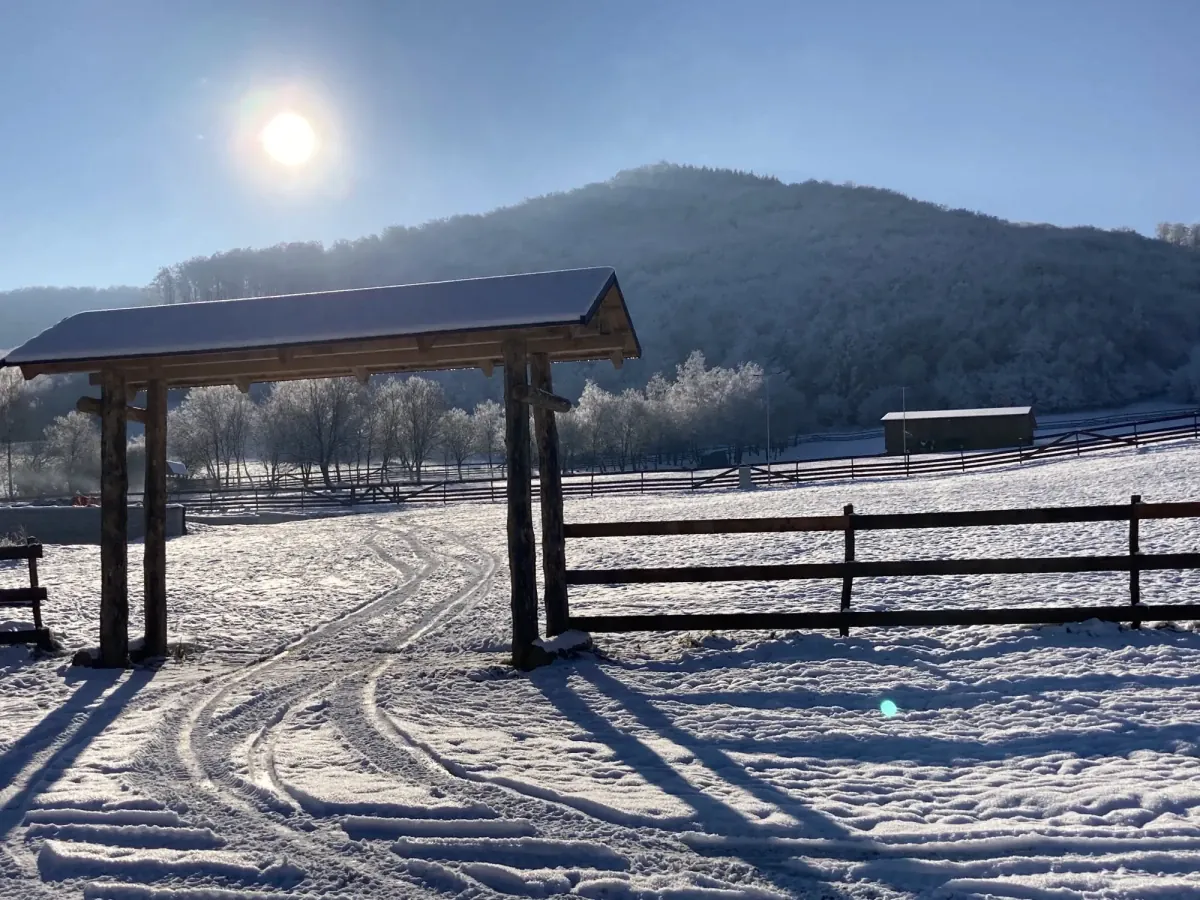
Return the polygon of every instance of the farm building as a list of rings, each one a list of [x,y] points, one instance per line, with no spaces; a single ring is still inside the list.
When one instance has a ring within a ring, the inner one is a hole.
[[[1036,423],[1032,407],[1025,407],[890,412],[883,417],[886,454],[893,455],[990,449],[1032,445]]]

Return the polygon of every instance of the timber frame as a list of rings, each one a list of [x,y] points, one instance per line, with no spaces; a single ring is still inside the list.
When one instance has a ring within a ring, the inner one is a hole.
[[[131,418],[146,427],[144,656],[162,656],[167,652],[166,559],[167,390],[233,384],[246,393],[253,383],[352,376],[365,385],[372,375],[477,367],[490,377],[497,366],[504,366],[508,500],[507,534],[513,621],[512,663],[527,669],[546,659],[537,644],[536,552],[531,499],[530,412],[538,446],[547,632],[553,636],[565,629],[568,618],[561,481],[555,415],[570,410],[570,402],[553,394],[550,372],[552,362],[608,360],[616,367],[642,353],[614,271],[598,268],[438,283],[83,313],[63,321],[10,353],[0,366],[19,366],[26,378],[86,372],[102,397],[79,399],[77,410],[100,416],[102,433],[100,665],[118,667],[129,661],[126,425]],[[298,332],[280,311],[298,310],[309,331]],[[347,333],[345,309],[357,311],[359,333]],[[455,301],[440,319],[430,312],[446,296]],[[129,404],[142,390],[147,398],[144,408]],[[511,300],[514,309],[496,308]]]

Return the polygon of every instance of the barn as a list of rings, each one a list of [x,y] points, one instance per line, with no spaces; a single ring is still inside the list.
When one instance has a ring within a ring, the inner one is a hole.
[[[893,455],[981,450],[1032,445],[1036,424],[1032,406],[1017,407],[890,412],[883,417],[886,454]]]

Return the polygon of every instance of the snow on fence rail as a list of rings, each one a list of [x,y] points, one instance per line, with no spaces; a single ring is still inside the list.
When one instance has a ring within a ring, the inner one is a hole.
[[[567,616],[568,628],[589,632],[623,633],[657,631],[804,628],[837,628],[844,637],[853,626],[914,626],[1056,624],[1094,619],[1117,622],[1130,621],[1138,628],[1143,620],[1200,620],[1200,604],[1143,605],[1140,601],[1140,571],[1200,569],[1200,552],[1144,554],[1139,551],[1139,521],[1200,517],[1200,502],[1143,504],[1136,494],[1130,504],[948,512],[860,515],[848,504],[841,516],[589,523],[564,525],[564,536],[569,539],[798,532],[844,532],[845,561],[825,563],[590,569],[566,569],[564,578],[568,586],[633,584],[842,579],[841,609],[829,612],[762,612]],[[851,611],[853,583],[855,578],[957,575],[1053,574],[1088,572],[1129,572],[1130,604],[1118,606],[1003,608],[984,609]],[[858,531],[1021,526],[1098,522],[1129,522],[1129,554],[1119,555],[862,561],[855,558],[855,535]]]

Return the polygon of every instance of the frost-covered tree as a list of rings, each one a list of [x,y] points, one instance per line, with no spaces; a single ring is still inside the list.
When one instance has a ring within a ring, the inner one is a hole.
[[[497,453],[503,454],[505,437],[504,430],[504,408],[493,400],[486,400],[477,404],[472,414],[473,438],[474,449],[486,458],[490,475],[493,464],[493,460]]]
[[[12,498],[15,494],[13,474],[14,468],[14,446],[33,403],[33,391],[24,379],[20,370],[16,368],[0,368],[0,444],[4,448],[6,496]]]
[[[400,381],[399,398],[399,443],[417,482],[421,481],[423,465],[438,444],[442,419],[446,408],[445,396],[442,387],[436,382],[429,379],[413,376]]]
[[[65,478],[68,490],[72,491],[89,489],[95,485],[99,476],[100,462],[100,435],[95,420],[90,415],[73,411],[57,418],[46,428],[45,435],[48,456],[57,466]]]
[[[457,468],[458,479],[462,480],[462,466],[473,450],[475,439],[475,429],[473,420],[467,412],[457,407],[446,412],[440,421],[439,442],[448,460],[453,461]]]
[[[248,396],[231,386],[216,386],[192,389],[169,417],[168,439],[173,451],[189,469],[203,469],[209,478],[227,483],[236,477],[239,481],[244,470],[256,412]]]

